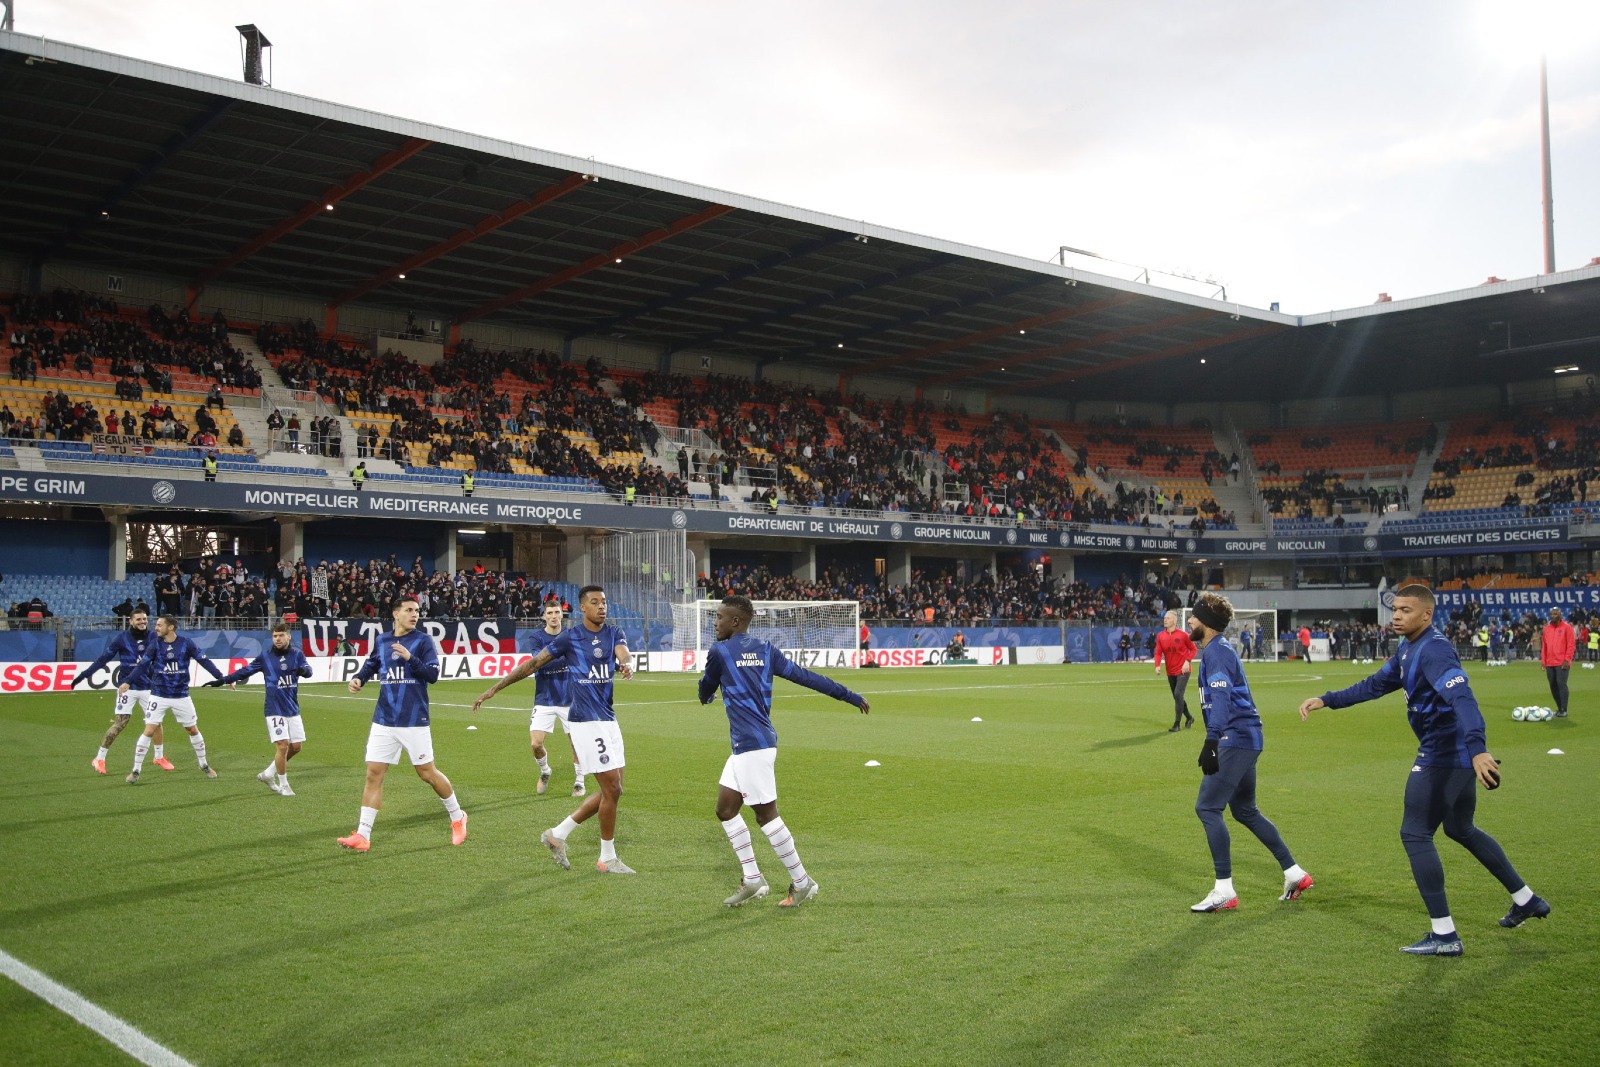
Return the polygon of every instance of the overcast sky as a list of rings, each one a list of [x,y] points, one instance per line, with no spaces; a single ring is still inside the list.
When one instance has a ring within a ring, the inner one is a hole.
[[[1233,301],[1303,313],[1370,303],[1381,290],[1401,299],[1538,273],[1542,266],[1537,91],[1541,25],[1549,51],[1558,270],[1600,257],[1600,3],[1593,0],[1397,0],[1097,3],[928,0],[782,3],[670,0],[609,3],[370,0],[16,0],[18,31],[229,77],[241,74],[236,23],[255,22],[271,40],[275,87],[1043,261],[1065,244],[1134,264],[1219,278]]]

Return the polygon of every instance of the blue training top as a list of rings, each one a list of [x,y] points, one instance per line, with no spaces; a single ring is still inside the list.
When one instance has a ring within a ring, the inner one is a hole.
[[[429,714],[428,684],[438,680],[440,672],[439,654],[432,638],[419,628],[402,637],[396,637],[392,631],[380,634],[374,641],[372,650],[355,677],[364,682],[379,674],[380,689],[372,721],[376,724],[392,727],[418,727],[430,725]],[[394,650],[398,643],[412,655],[409,660],[401,658]]]
[[[1226,638],[1219,634],[1201,650],[1201,701],[1208,739],[1218,741],[1220,746],[1261,751],[1264,746],[1263,726],[1238,655]]]
[[[181,698],[189,696],[190,663],[198,663],[216,678],[220,679],[224,673],[203,655],[189,638],[176,634],[170,643],[157,638],[147,641],[145,651],[133,669],[125,674],[123,680],[131,689],[148,690],[154,697]]]
[[[282,652],[270,647],[247,665],[225,676],[221,681],[230,683],[245,680],[258,673],[263,675],[266,691],[264,710],[266,716],[294,717],[300,714],[298,703],[298,679],[312,677],[313,671],[302,652],[292,647]]]
[[[564,659],[554,660],[535,673],[535,706],[566,708],[571,706],[571,686],[568,666]],[[551,635],[544,628],[534,632],[529,642],[529,651],[536,656],[561,635]]]
[[[571,687],[570,722],[616,721],[613,704],[613,676],[616,666],[615,650],[619,647],[626,649],[627,641],[621,630],[609,623],[603,624],[598,632],[590,630],[585,622],[568,629],[551,640],[546,649],[554,658],[553,664],[562,663],[569,667],[568,680]]]
[[[1437,630],[1431,627],[1417,640],[1402,639],[1395,653],[1375,674],[1345,689],[1323,694],[1322,699],[1329,708],[1340,708],[1375,699],[1403,687],[1407,693],[1407,718],[1420,743],[1415,765],[1426,767],[1471,768],[1473,757],[1487,751],[1485,721],[1453,645]]]
[[[710,703],[720,685],[730,726],[732,749],[735,754],[776,747],[777,737],[771,718],[773,679],[775,674],[795,683],[858,707],[862,700],[860,696],[837,682],[814,673],[794,663],[779,649],[746,633],[734,635],[713,645],[709,653],[705,670],[699,682],[699,696],[702,704]]]
[[[119,632],[114,636],[100,656],[81,673],[85,677],[104,667],[114,659],[118,661],[118,666],[113,672],[112,683],[118,685],[127,680],[143,655],[149,642],[154,638],[153,632],[148,629],[140,632],[129,630]]]

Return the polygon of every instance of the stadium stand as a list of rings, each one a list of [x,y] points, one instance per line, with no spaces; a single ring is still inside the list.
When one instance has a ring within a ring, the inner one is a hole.
[[[1510,518],[1541,517],[1568,519],[1592,516],[1597,509],[1589,507],[1589,488],[1600,475],[1600,398],[1580,396],[1546,409],[1526,409],[1509,418],[1468,420],[1458,425],[1446,450],[1450,455],[1436,464],[1425,493],[1427,514],[1449,524],[1463,521],[1494,522]]]

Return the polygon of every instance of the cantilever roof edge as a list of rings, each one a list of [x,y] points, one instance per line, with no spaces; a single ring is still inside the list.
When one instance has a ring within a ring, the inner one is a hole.
[[[1596,279],[1600,279],[1600,263],[1553,273],[1476,285],[1472,287],[1369,305],[1299,316],[1298,324],[1304,326],[1322,325],[1468,301],[1484,297],[1534,291],[1542,288]]]
[[[302,114],[513,159],[527,163],[595,175],[599,178],[816,226],[857,233],[863,236],[1061,279],[1269,323],[1293,326],[1301,323],[1298,317],[1069,267],[833,215],[591,160],[267,87],[26,34],[0,31],[0,49]]]

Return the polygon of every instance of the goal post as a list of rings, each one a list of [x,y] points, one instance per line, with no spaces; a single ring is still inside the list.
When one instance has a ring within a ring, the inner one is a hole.
[[[753,601],[755,615],[749,627],[749,634],[786,651],[810,650],[847,655],[827,657],[830,665],[859,666],[860,601]],[[704,652],[715,642],[714,622],[721,600],[698,600],[673,606],[673,650]]]
[[[1243,659],[1275,661],[1280,659],[1279,635],[1276,609],[1250,609],[1236,608],[1232,621],[1224,634]],[[1185,608],[1179,611],[1179,625],[1186,628],[1192,613],[1191,609]]]

